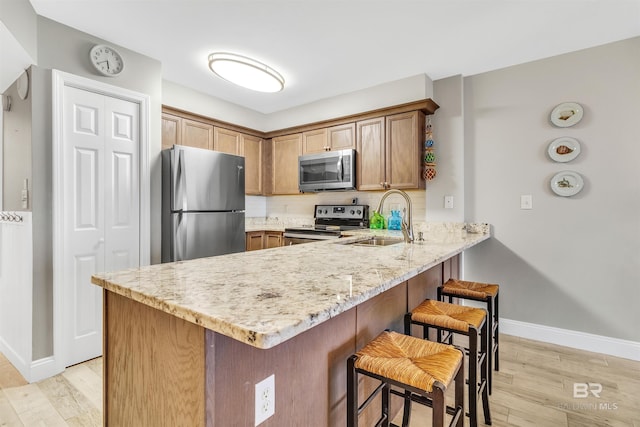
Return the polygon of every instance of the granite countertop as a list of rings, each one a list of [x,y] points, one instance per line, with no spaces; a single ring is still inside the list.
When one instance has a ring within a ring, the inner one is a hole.
[[[116,272],[95,274],[92,278],[93,283],[111,291],[258,348],[271,348],[375,296],[465,250],[491,237],[486,226],[471,233],[455,228],[425,233],[425,241],[411,244],[401,243],[383,247],[370,247],[347,244],[374,235],[401,237],[400,231],[376,230],[359,230],[339,239],[232,254],[222,256],[148,266]]]

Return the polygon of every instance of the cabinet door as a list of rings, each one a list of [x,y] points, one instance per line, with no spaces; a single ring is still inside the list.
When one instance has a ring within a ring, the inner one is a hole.
[[[298,159],[302,152],[302,134],[299,133],[280,137],[276,137],[272,139],[272,194],[299,194]]]
[[[265,234],[265,248],[271,248],[278,247],[282,246],[283,238],[283,234],[282,232],[274,231],[266,231]]]
[[[339,150],[356,148],[355,127],[355,123],[351,123],[347,124],[330,127],[327,131],[330,149],[333,150]]]
[[[303,132],[302,136],[303,146],[303,153],[306,154],[323,152],[328,150],[329,146],[327,132],[327,128],[323,128],[310,131]]]
[[[246,232],[246,251],[259,250],[263,248],[264,235],[264,231],[255,231],[251,232]]]
[[[214,150],[234,155],[241,155],[241,134],[235,131],[217,127],[214,127],[214,137],[213,148]]]
[[[241,135],[241,144],[242,154],[245,158],[245,194],[252,195],[263,195],[262,174],[262,164],[263,142],[260,138],[248,135]]]
[[[411,189],[418,188],[424,188],[424,181],[420,175],[422,146],[424,135],[425,115],[419,111],[408,112],[386,117],[386,180],[391,188]]]
[[[381,117],[358,122],[356,123],[357,139],[356,171],[357,175],[357,187],[360,191],[384,189],[385,175],[385,147],[384,143],[385,131],[385,118]]]
[[[182,120],[180,117],[162,113],[162,149],[171,148],[174,144],[181,145],[181,132]]]
[[[191,147],[207,149],[213,149],[213,126],[208,124],[188,119],[182,119],[182,144]]]

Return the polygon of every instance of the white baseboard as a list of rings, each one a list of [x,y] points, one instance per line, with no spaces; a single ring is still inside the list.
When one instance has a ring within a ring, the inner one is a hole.
[[[500,318],[500,333],[578,349],[639,361],[640,361],[640,342],[636,342],[581,332],[534,324],[513,320]]]
[[[29,362],[22,357],[0,337],[0,351],[18,371],[27,382],[32,383],[51,377],[60,373],[65,370],[58,367],[53,356],[43,358],[35,361]]]
[[[19,354],[14,348],[1,337],[0,338],[0,351],[27,381],[28,381],[29,369],[29,363],[27,359],[29,356]]]
[[[62,369],[59,368],[54,357],[50,356],[51,357],[47,357],[33,361],[30,367],[30,378],[26,378],[30,383],[35,382],[51,377],[60,373],[64,371],[64,368]]]

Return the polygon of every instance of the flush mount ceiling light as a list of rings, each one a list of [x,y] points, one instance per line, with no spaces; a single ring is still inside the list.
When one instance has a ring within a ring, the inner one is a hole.
[[[221,52],[210,54],[208,58],[209,62],[209,68],[217,75],[223,79],[238,85],[252,90],[264,92],[280,92],[284,87],[284,78],[278,72],[266,65],[260,62],[247,57],[230,53]]]

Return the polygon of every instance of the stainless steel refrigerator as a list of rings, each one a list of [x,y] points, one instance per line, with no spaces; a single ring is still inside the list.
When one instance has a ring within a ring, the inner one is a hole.
[[[162,151],[162,262],[171,262],[245,251],[245,174],[243,157],[203,149],[174,145],[173,148]]]

